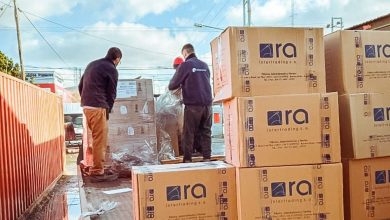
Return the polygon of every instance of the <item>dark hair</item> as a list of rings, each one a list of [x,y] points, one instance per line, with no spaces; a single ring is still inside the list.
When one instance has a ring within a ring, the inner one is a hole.
[[[188,43],[189,44],[185,44],[182,49],[182,53],[184,49],[185,51],[186,49],[187,53],[194,53],[195,52],[194,48],[192,44]]]
[[[111,47],[108,51],[106,56],[105,58],[112,60],[114,60],[118,58],[122,58],[122,54],[120,49],[116,47]]]

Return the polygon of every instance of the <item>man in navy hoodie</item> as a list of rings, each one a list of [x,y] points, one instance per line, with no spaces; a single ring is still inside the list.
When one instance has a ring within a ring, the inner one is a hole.
[[[182,143],[184,154],[183,162],[192,162],[192,156],[195,134],[199,134],[202,148],[203,160],[206,161],[210,161],[211,153],[211,137],[212,115],[212,98],[210,80],[210,72],[207,64],[196,57],[194,47],[190,44],[185,44],[182,49],[182,54],[186,61],[179,66],[169,84],[169,89],[174,90],[181,87],[183,94],[183,101],[185,105],[184,114],[184,121]]]

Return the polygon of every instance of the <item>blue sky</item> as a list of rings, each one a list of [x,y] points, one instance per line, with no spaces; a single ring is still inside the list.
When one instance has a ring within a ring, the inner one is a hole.
[[[209,42],[214,38],[219,35],[219,31],[206,28],[197,28],[192,25],[198,23],[224,28],[230,25],[242,25],[242,0],[120,0],[114,1],[98,0],[18,0],[18,6],[27,16],[59,55],[58,57],[27,20],[23,13],[19,14],[22,33],[24,62],[27,67],[53,67],[69,68],[76,67],[83,68],[92,60],[104,56],[107,49],[112,46],[116,46],[122,49],[124,56],[120,68],[121,78],[141,76],[153,78],[163,87],[174,72],[159,67],[170,67],[173,59],[176,55],[180,55],[180,49],[184,43],[190,42],[194,44],[198,55],[207,62],[211,63]],[[295,26],[304,26],[325,27],[332,17],[342,17],[346,27],[386,14],[390,12],[390,0],[294,0]],[[291,26],[291,0],[252,0],[252,18],[254,26]],[[18,62],[16,38],[13,15],[13,8],[4,6],[5,12],[0,18],[0,50]],[[36,15],[77,30],[70,30],[43,20],[33,15]],[[7,3],[11,0],[0,0],[0,7]],[[324,29],[326,34],[330,29]],[[141,68],[146,70],[132,70]]]

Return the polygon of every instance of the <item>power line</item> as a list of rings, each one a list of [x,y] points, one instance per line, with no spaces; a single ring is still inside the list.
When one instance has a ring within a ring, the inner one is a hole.
[[[67,29],[72,30],[79,33],[83,34],[90,37],[102,40],[119,45],[134,49],[144,53],[151,54],[158,54],[171,57],[177,55],[175,54],[171,54],[155,51],[148,50],[136,47],[119,42],[114,41],[103,37],[98,36],[70,27],[59,23],[40,16],[22,9],[18,8],[20,10],[18,11],[24,12],[28,14],[43,20],[57,25]],[[0,1],[2,3],[8,5],[12,7],[10,4],[7,4],[2,1]]]
[[[11,7],[9,6],[10,4],[12,1],[12,0],[8,3],[8,5],[3,3],[3,6],[1,8],[2,11],[0,15],[0,18],[4,15],[7,9]],[[9,7],[3,8],[6,6],[7,6]]]
[[[32,22],[27,16],[24,11],[21,11],[22,13],[34,28],[45,42],[46,42],[49,47],[57,56],[64,64],[68,66],[67,62],[65,62],[65,61],[62,57],[52,46],[48,41],[36,27]]]
[[[215,4],[215,2],[213,2],[212,6],[208,11],[201,21],[200,23],[203,23],[204,21],[210,13],[214,8]]]
[[[230,1],[231,0],[226,0],[225,3],[215,15],[211,20],[211,21],[209,22],[210,26],[215,19],[222,11],[228,4]]]

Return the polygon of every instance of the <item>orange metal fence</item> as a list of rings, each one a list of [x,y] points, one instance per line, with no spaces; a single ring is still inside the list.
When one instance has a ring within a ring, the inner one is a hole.
[[[9,220],[16,219],[31,206],[34,201],[62,174],[64,167],[64,134],[62,101],[60,97],[50,93],[30,84],[1,73],[0,74],[0,220]]]

